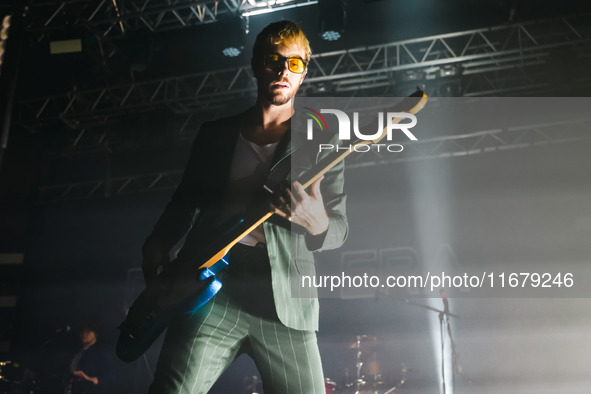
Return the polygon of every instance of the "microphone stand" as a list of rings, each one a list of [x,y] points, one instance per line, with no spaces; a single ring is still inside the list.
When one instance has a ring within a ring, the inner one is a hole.
[[[451,387],[454,388],[455,378],[455,371],[457,366],[456,347],[453,338],[449,318],[452,317],[460,317],[456,314],[450,313],[449,309],[449,305],[446,293],[444,289],[440,289],[440,294],[442,298],[444,309],[442,310],[427,305],[411,302],[405,299],[404,302],[407,304],[413,305],[432,311],[437,312],[439,317],[440,327],[441,353],[441,364],[442,386],[442,393],[446,394],[447,392],[445,372],[445,335],[447,334],[450,341],[452,362],[452,378]]]
[[[447,331],[450,341],[452,345],[452,349],[454,348],[453,341],[451,335],[451,330],[449,322],[449,305],[446,294],[442,288],[440,292],[444,306],[444,310],[439,313],[440,328],[441,352],[441,365],[442,385],[442,389],[443,394],[446,394],[446,387],[445,360],[446,358],[444,353],[445,347],[445,332]],[[452,352],[452,379],[451,386],[453,390],[454,384],[454,370],[455,368],[453,360],[453,349]]]

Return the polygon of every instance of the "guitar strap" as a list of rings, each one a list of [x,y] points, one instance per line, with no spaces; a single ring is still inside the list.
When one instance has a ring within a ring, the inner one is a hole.
[[[268,175],[263,185],[263,190],[271,196],[273,196],[279,191],[282,186],[286,186],[285,183],[291,170],[291,153],[289,155],[281,159],[272,169]]]

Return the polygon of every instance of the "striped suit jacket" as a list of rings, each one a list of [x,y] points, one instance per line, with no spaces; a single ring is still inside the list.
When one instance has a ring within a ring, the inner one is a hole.
[[[313,252],[337,248],[343,244],[348,231],[348,226],[345,213],[346,198],[344,191],[343,162],[328,172],[321,183],[321,191],[330,222],[328,231],[323,238],[311,236],[296,225],[292,225],[275,215],[263,224],[271,268],[272,286],[277,315],[282,323],[288,327],[301,330],[318,330],[319,306],[313,289],[303,289],[300,285],[302,275],[315,275]],[[207,239],[212,230],[200,224],[203,216],[223,198],[231,166],[231,161],[244,114],[203,124],[193,145],[182,179],[153,230],[151,237],[155,237],[170,249],[188,232],[185,242],[178,255],[178,259],[190,259],[197,255],[203,239]],[[290,155],[298,145],[291,132],[286,132],[278,146],[273,161],[273,166],[283,160],[290,160]],[[305,160],[292,161],[292,174],[299,175],[321,158],[318,153]]]

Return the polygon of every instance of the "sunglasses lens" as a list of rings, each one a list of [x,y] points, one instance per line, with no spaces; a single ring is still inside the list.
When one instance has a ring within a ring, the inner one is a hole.
[[[279,56],[275,54],[266,54],[264,58],[264,63],[265,67],[273,68],[277,67],[277,65],[279,62]]]
[[[288,68],[291,72],[296,73],[303,73],[305,66],[303,60],[298,58],[290,58],[292,59],[288,59]]]

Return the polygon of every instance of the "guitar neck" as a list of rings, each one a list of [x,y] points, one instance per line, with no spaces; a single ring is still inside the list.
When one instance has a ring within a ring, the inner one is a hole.
[[[299,180],[303,187],[307,188],[338,164],[355,151],[356,146],[375,144],[387,136],[387,127],[383,127],[381,132],[378,137],[372,140],[366,140],[358,139],[350,144],[350,148],[341,152],[335,151],[328,155],[309,171]],[[418,89],[417,92],[406,98],[389,110],[389,112],[405,112],[413,115],[417,113],[423,108],[427,101],[427,95]],[[362,128],[368,130],[374,130],[379,127],[373,123]],[[393,118],[391,123],[394,124],[400,123],[403,118]]]

